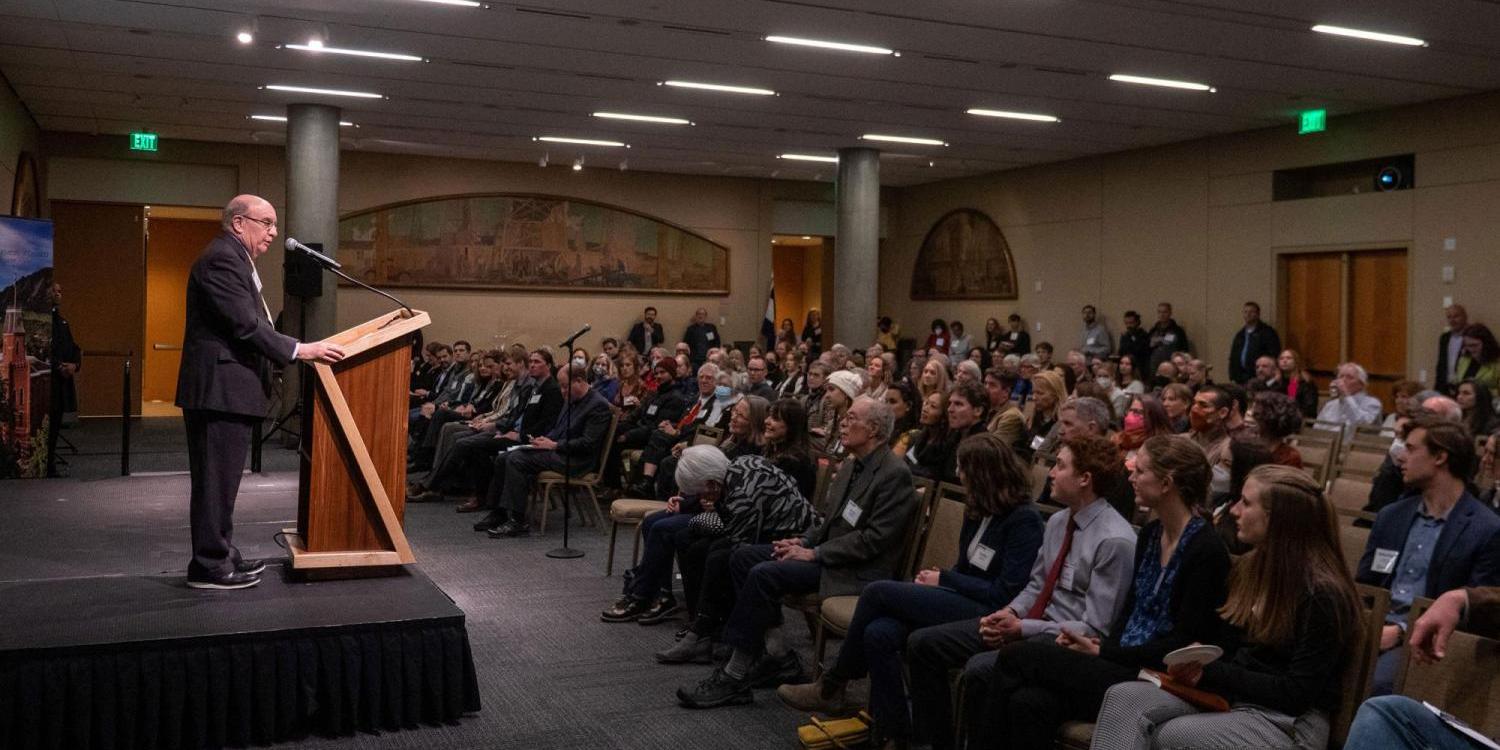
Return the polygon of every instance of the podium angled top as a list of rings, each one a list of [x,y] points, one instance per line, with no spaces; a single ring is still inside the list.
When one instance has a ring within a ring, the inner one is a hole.
[[[389,342],[412,334],[431,323],[430,318],[426,311],[399,309],[382,315],[325,338],[325,342],[337,344],[344,348],[346,357],[351,357]]]

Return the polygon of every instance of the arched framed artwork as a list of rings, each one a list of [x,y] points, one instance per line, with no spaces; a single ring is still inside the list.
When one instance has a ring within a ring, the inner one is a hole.
[[[913,272],[909,296],[915,300],[941,300],[1018,299],[1018,289],[1012,253],[998,225],[983,212],[965,208],[951,211],[940,218],[927,233],[920,248]]]
[[[678,225],[631,210],[575,198],[547,195],[496,193],[436,197],[376,207],[345,215],[339,222],[338,258],[350,275],[376,286],[541,291],[644,292],[727,295],[729,290],[728,248]]]

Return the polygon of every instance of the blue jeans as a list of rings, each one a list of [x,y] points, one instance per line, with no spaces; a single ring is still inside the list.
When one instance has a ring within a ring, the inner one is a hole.
[[[672,564],[675,551],[674,536],[678,530],[686,528],[693,515],[686,513],[655,512],[644,517],[641,524],[641,534],[644,541],[641,558],[635,569],[635,577],[630,594],[638,599],[653,600],[664,591],[670,591]]]
[[[915,629],[983,616],[991,612],[992,608],[949,590],[910,582],[877,581],[868,584],[861,594],[845,640],[830,674],[840,680],[858,679],[867,673],[870,677],[870,705],[873,720],[886,737],[905,738],[911,735],[911,722],[903,679],[901,658],[909,633]]]
[[[1379,748],[1383,750],[1474,750],[1476,746],[1445,723],[1420,703],[1404,696],[1383,696],[1367,700],[1360,708],[1351,727],[1345,746],[1351,748]]]

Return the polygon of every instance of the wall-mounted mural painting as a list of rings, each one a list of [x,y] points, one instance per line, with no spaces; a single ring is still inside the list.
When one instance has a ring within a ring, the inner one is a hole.
[[[347,216],[340,221],[338,258],[351,275],[376,286],[544,291],[589,289],[608,292],[645,292],[728,295],[728,249],[701,236],[655,218],[614,207],[566,197],[513,194],[488,194],[444,197],[380,207]]]
[[[941,217],[926,235],[916,260],[910,290],[911,299],[919,300],[1017,299],[1018,293],[1014,263],[1011,251],[999,227],[984,213],[971,209],[957,209]]]

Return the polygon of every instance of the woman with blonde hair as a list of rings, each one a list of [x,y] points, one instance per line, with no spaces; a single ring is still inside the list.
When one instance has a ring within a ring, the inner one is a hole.
[[[1337,514],[1317,483],[1300,470],[1278,465],[1262,465],[1249,473],[1240,500],[1230,508],[1238,523],[1237,538],[1252,549],[1236,562],[1229,579],[1227,599],[1218,613],[1233,630],[1227,635],[1230,657],[1209,663],[1187,662],[1168,668],[1173,681],[1222,697],[1232,706],[1228,712],[1206,712],[1146,681],[1116,684],[1106,693],[1091,746],[1099,750],[1123,748],[1248,747],[1274,749],[1321,750],[1329,745],[1330,717],[1341,705],[1344,671],[1361,648],[1360,604],[1340,543]]]
[[[1032,449],[1046,451],[1057,442],[1055,432],[1060,409],[1067,398],[1067,390],[1063,376],[1054,370],[1042,370],[1032,376],[1032,410],[1028,426],[1029,433],[1034,436]]]
[[[933,355],[929,357],[923,365],[918,383],[919,394],[924,400],[932,393],[938,391],[946,394],[951,388],[951,384],[946,363],[946,357]]]

